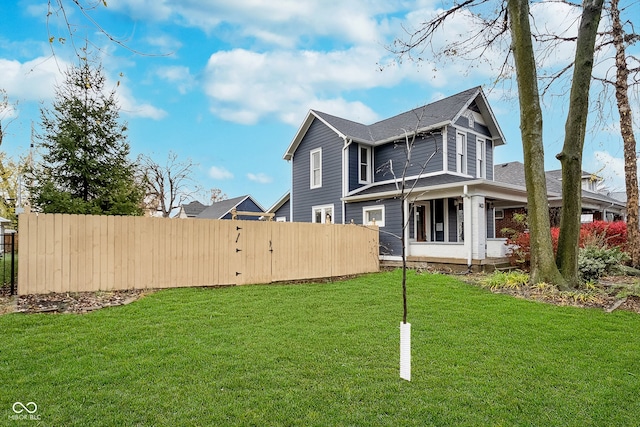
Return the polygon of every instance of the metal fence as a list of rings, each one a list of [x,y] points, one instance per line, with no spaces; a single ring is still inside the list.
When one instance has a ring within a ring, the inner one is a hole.
[[[17,264],[17,243],[16,232],[11,231],[1,236],[0,249],[0,286],[4,294],[8,293],[12,295],[16,294]]]
[[[378,252],[379,239],[377,228],[343,225],[225,220],[180,219],[50,214],[22,214],[19,220],[20,246],[20,261],[18,294],[178,287],[252,284],[342,276],[377,271],[379,267]]]

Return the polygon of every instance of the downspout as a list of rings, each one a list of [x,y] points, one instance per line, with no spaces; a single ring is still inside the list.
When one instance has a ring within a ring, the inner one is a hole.
[[[468,244],[469,242],[467,261],[469,273],[471,271],[473,251],[473,225],[472,220],[473,216],[471,199],[468,194],[468,186],[464,184],[463,189],[463,198],[468,201],[468,207],[464,207],[463,203],[463,207],[466,213],[467,209],[468,211],[467,215],[469,219],[469,223],[468,226],[465,226],[467,237],[468,235]]]
[[[289,207],[290,211],[289,220],[290,222],[294,222],[293,213],[293,205],[294,207],[293,200],[293,187],[294,183],[293,174],[293,166],[291,169],[292,173],[291,174],[291,183],[289,195]],[[292,166],[293,164],[294,153],[293,155],[292,153],[290,161]]]
[[[341,203],[342,203],[342,224],[346,224],[346,203],[343,199],[347,196],[349,185],[348,162],[348,149],[352,142],[352,139],[343,136],[344,142],[342,157],[342,182],[343,180],[342,191],[343,191]]]

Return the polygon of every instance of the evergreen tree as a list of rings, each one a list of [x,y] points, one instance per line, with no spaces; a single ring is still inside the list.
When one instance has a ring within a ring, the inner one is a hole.
[[[38,210],[47,213],[99,214],[113,215],[141,215],[144,192],[136,175],[136,167],[128,158],[130,150],[126,135],[126,124],[119,123],[119,109],[115,97],[115,89],[109,92],[104,89],[106,80],[101,65],[95,67],[86,56],[81,58],[80,64],[67,69],[64,82],[56,88],[56,97],[51,109],[41,108],[42,134],[38,135],[41,158],[32,168],[29,185],[32,205]]]

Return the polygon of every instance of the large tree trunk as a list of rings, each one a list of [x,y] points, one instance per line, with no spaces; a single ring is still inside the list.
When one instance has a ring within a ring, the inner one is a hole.
[[[619,0],[611,0],[612,32],[613,40],[616,51],[616,77],[615,92],[620,120],[620,130],[623,141],[625,178],[627,201],[627,251],[631,258],[632,266],[638,268],[640,264],[640,252],[639,211],[637,166],[636,143],[633,128],[632,112],[628,96],[628,82],[629,70],[627,65],[623,29],[620,19]]]
[[[542,133],[542,117],[537,80],[537,75],[530,28],[528,0],[508,0],[507,4],[511,28],[512,42],[516,69],[520,108],[520,124],[523,148],[528,207],[528,220],[530,232],[531,268],[530,280],[532,283],[547,282],[557,284],[562,290],[567,287],[555,263],[551,239],[547,193],[544,165],[544,153]]]
[[[562,164],[562,208],[556,263],[568,285],[572,287],[579,287],[578,259],[582,189],[581,185],[582,169],[582,157],[589,106],[589,92],[594,56],[595,42],[604,0],[584,0],[576,47],[573,77],[570,95],[570,103],[565,128],[565,136],[563,150],[556,156]]]

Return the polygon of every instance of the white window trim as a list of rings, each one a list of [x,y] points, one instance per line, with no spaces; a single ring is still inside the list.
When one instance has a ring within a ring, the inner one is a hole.
[[[476,178],[486,178],[486,141],[480,138],[476,138]]]
[[[310,151],[310,189],[318,188],[322,188],[322,148],[318,148]],[[319,163],[318,167],[319,171],[319,177],[318,182],[314,182],[314,165],[313,158],[316,153],[318,153]]]
[[[371,147],[358,144],[358,178],[360,184],[366,184],[371,183],[372,169],[372,151]],[[362,167],[363,163],[362,158],[362,152],[363,148],[367,152],[366,156],[367,156],[366,162],[367,170],[366,172],[367,176],[363,178],[362,175]]]
[[[385,225],[385,217],[386,219],[385,210],[385,206],[383,205],[376,205],[372,206],[367,206],[362,208],[363,216],[362,224],[367,225],[375,225],[379,227],[384,227]],[[378,211],[379,209],[382,213],[382,220],[374,224],[371,222],[367,221],[367,213],[371,211]]]
[[[467,151],[467,134],[460,132],[456,132],[456,172],[463,174],[467,174]],[[459,147],[459,137],[462,137],[461,143]]]
[[[497,220],[504,219],[504,209],[495,209],[494,207],[494,220]],[[500,212],[500,216],[498,216],[498,212]]]
[[[335,224],[335,211],[334,206],[335,205],[332,204],[328,205],[322,205],[312,206],[312,223],[316,223],[316,211],[320,210],[321,212],[321,222],[322,224],[326,223],[326,216],[327,210],[331,209],[331,215],[332,221],[331,223]]]

